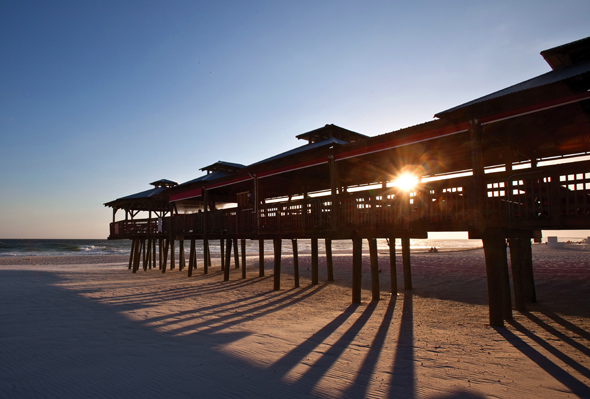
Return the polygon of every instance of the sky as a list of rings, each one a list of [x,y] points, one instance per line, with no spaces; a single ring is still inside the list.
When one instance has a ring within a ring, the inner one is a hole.
[[[540,51],[590,36],[590,2],[586,0],[539,1],[308,1],[148,1],[14,1],[0,0],[0,238],[106,238],[113,211],[103,203],[151,188],[148,183],[164,178],[182,183],[201,175],[200,168],[220,160],[248,164],[304,144],[294,136],[331,123],[371,136],[430,121],[436,113],[549,71]]]

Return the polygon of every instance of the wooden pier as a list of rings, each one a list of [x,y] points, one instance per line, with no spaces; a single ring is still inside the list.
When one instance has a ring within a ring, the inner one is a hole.
[[[435,121],[373,137],[330,125],[299,135],[307,144],[248,166],[220,161],[203,168],[204,175],[183,184],[162,180],[152,183],[153,189],[106,203],[114,209],[109,239],[133,239],[129,267],[135,273],[142,264],[144,270],[157,267],[163,272],[174,268],[185,269],[184,242],[189,242],[188,276],[201,263],[206,274],[211,263],[208,243],[214,240],[220,243],[224,281],[228,280],[233,251],[235,267],[242,267],[242,278],[246,278],[245,259],[245,240],[259,240],[260,276],[264,275],[264,240],[272,240],[274,251],[274,288],[280,289],[281,252],[282,240],[292,240],[296,288],[299,284],[297,253],[297,239],[312,239],[312,284],[318,284],[318,239],[325,240],[329,280],[333,279],[331,255],[331,240],[351,240],[353,251],[352,302],[360,302],[361,240],[368,240],[371,260],[372,299],[379,300],[376,238],[388,239],[391,244],[391,293],[397,293],[395,238],[401,238],[404,289],[411,290],[410,238],[427,238],[428,231],[468,231],[469,237],[483,240],[487,270],[490,324],[499,327],[512,315],[512,294],[518,311],[526,310],[526,303],[536,301],[530,240],[539,236],[542,229],[585,229],[590,227],[590,38],[541,52],[553,71],[522,83],[437,114]],[[198,261],[194,240],[203,240],[203,258]],[[507,242],[510,246],[512,276],[508,272]],[[125,220],[116,220],[117,210],[125,210]],[[180,259],[174,260],[177,243],[180,247]],[[407,177],[415,180],[412,185],[403,184]],[[138,219],[139,212],[148,216]],[[512,277],[513,295],[509,290]]]

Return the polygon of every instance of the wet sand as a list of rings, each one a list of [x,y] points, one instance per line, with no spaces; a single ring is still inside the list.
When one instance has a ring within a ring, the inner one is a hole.
[[[483,250],[412,254],[413,290],[404,292],[400,255],[397,259],[400,294],[393,299],[389,292],[389,256],[380,252],[381,301],[371,303],[368,253],[363,258],[363,304],[351,305],[351,255],[334,255],[335,283],[326,282],[325,260],[320,258],[320,285],[311,286],[310,255],[300,255],[301,288],[293,289],[292,258],[283,257],[282,291],[273,291],[272,258],[266,255],[265,277],[258,277],[258,256],[248,257],[246,281],[232,263],[230,281],[225,283],[216,258],[208,275],[202,275],[202,258],[191,279],[185,271],[141,270],[133,275],[127,268],[127,256],[107,256],[0,258],[0,398],[46,397],[129,397],[133,398],[180,397],[286,397],[359,398],[363,397],[452,398],[557,398],[590,397],[590,252],[571,249],[557,250],[536,244],[533,248],[538,303],[530,306],[527,313],[514,312],[514,320],[499,329],[488,327],[486,279]]]

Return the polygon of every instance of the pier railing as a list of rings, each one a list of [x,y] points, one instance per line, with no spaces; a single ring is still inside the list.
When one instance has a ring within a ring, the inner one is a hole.
[[[479,226],[535,229],[546,228],[565,228],[586,225],[590,219],[590,163],[562,165],[558,168],[538,168],[488,174],[484,176],[483,203],[479,209],[474,208],[473,180],[472,176],[422,183],[410,192],[403,192],[391,187],[339,194],[334,197],[337,201],[334,207],[331,195],[279,202],[259,204],[258,210],[235,208],[176,215],[172,218],[124,220],[111,224],[111,238],[129,238],[149,235],[166,237],[171,233],[176,236],[195,236],[229,234],[253,235],[258,234],[315,234],[342,229],[409,230],[439,231],[444,230],[468,230],[477,216]]]

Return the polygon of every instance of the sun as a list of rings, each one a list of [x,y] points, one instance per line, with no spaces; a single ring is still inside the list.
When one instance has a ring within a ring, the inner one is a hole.
[[[418,184],[419,180],[416,176],[409,173],[404,173],[400,175],[399,175],[397,179],[395,181],[395,186],[404,191],[409,191],[415,187]]]

